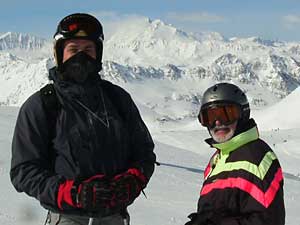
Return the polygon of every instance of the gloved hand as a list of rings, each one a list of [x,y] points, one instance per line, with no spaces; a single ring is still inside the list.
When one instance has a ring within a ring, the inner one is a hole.
[[[77,204],[79,208],[82,208],[91,211],[99,210],[100,209],[107,208],[110,206],[110,202],[113,197],[113,194],[111,190],[109,182],[106,178],[94,176],[89,179],[81,183],[78,188],[76,199]]]
[[[113,200],[111,203],[112,206],[118,206],[122,207],[130,205],[139,195],[141,191],[145,188],[147,182],[146,178],[139,169],[134,168],[130,168],[132,169],[129,169],[125,172],[114,177],[111,183],[112,189],[115,195]]]
[[[104,175],[97,175],[81,182],[72,180],[68,180],[59,186],[58,196],[57,199],[58,207],[62,210],[68,207],[82,208],[89,211],[97,211],[104,208],[108,208],[110,206],[110,202],[113,197],[113,193],[111,190],[109,182]]]

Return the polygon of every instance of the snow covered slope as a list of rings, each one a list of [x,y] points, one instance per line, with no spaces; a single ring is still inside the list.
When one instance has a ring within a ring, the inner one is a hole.
[[[254,113],[255,117],[259,117],[259,123],[261,128],[265,130],[275,129],[291,129],[300,128],[300,122],[299,118],[300,112],[300,89],[299,87],[295,90],[289,95],[281,101],[278,103],[270,107],[263,111],[258,111]]]

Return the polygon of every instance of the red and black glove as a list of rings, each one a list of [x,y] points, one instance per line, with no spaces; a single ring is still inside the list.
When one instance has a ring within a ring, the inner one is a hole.
[[[135,168],[130,168],[125,172],[121,174],[116,175],[113,179],[111,183],[112,189],[114,193],[114,198],[111,203],[111,206],[118,206],[122,207],[130,205],[139,195],[141,192],[145,187],[147,183],[147,179],[146,178],[140,170]]]
[[[97,175],[81,182],[72,180],[68,180],[59,186],[58,196],[57,197],[57,201],[58,207],[62,210],[66,209],[71,207],[80,208],[90,211],[97,211],[106,208],[110,207],[110,203],[113,198],[113,192],[111,191],[111,187],[108,179],[103,175]]]

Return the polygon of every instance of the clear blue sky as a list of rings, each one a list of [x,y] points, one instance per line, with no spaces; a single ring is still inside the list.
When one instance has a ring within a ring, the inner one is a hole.
[[[133,15],[144,16],[154,19],[160,19],[166,23],[170,23],[179,28],[185,31],[215,31],[220,33],[226,37],[243,37],[258,36],[267,39],[293,41],[300,41],[300,0],[48,0],[2,0],[0,3],[0,33],[9,31],[29,33],[48,38],[50,38],[54,32],[58,21],[63,17],[74,12],[87,12],[96,15],[104,23],[104,30],[106,21],[120,19]]]

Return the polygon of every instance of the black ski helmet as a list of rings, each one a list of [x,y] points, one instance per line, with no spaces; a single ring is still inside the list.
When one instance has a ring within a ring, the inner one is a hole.
[[[58,70],[60,70],[62,64],[63,54],[64,42],[69,39],[85,39],[93,41],[96,45],[96,59],[99,64],[99,72],[102,68],[103,43],[104,38],[103,29],[101,23],[93,16],[88,14],[82,13],[74,13],[63,18],[59,23],[56,31],[53,37],[54,41],[54,56]]]
[[[201,111],[206,108],[213,105],[228,103],[229,104],[234,104],[240,107],[241,111],[241,117],[239,120],[240,124],[248,121],[250,117],[250,109],[248,100],[244,92],[237,86],[233,84],[229,83],[218,83],[207,89],[204,93],[202,98],[200,110],[199,114],[200,116]]]

